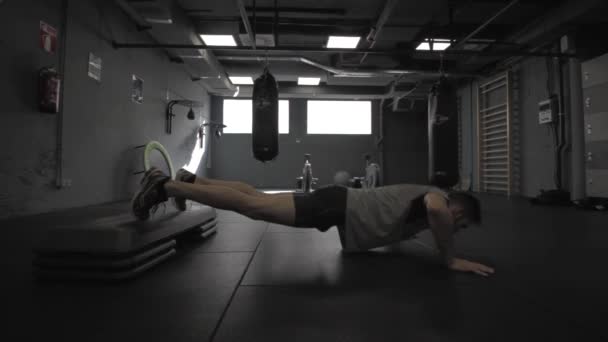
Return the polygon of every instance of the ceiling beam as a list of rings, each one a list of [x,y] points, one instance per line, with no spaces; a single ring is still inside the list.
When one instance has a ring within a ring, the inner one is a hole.
[[[250,40],[252,48],[256,50],[256,39],[254,33],[250,24],[249,19],[242,0],[236,0],[237,5],[239,9],[241,15],[242,21]]]
[[[326,35],[343,31],[363,35],[370,28],[370,24],[375,19],[363,20],[322,19],[281,17],[276,21],[277,31],[281,34],[297,34],[316,35]],[[478,25],[469,23],[452,23],[448,25],[441,25],[432,23],[424,24],[390,24],[386,23],[382,28],[396,30],[402,29],[407,30],[411,29],[420,30],[425,37],[430,34],[438,37],[452,39],[457,39],[475,29]],[[516,27],[516,25],[497,24],[491,24],[475,38],[493,38],[502,37],[512,32]],[[242,18],[234,16],[223,17],[205,16],[192,16],[192,20],[200,25],[205,25],[208,23],[231,23],[238,24],[242,23]],[[271,31],[271,27],[275,24],[274,18],[268,17],[256,17],[256,32]],[[250,23],[252,19],[250,16]]]
[[[374,26],[370,28],[370,32],[366,38],[369,43],[368,49],[372,49],[375,45],[378,37],[383,27],[386,23],[396,3],[396,0],[386,0],[383,9]],[[359,64],[363,63],[368,54],[364,53],[361,57]]]
[[[540,17],[532,23],[522,28],[506,39],[519,44],[534,45],[540,43],[548,37],[552,37],[552,33],[558,32],[559,28],[573,21],[603,4],[605,0],[570,0],[565,2],[562,6],[547,11],[545,15]]]
[[[262,50],[255,50],[250,47],[241,46],[235,47],[211,47],[199,44],[168,44],[146,43],[124,43],[113,41],[113,47],[117,49],[156,49],[160,48],[181,49],[201,49],[216,52],[224,52],[247,51],[251,54],[265,54],[269,52],[292,53],[296,52],[329,54],[338,53],[361,54],[371,54],[401,56],[413,56],[431,58],[440,58],[443,56],[500,56],[504,57],[513,56],[563,57],[571,57],[575,54],[545,51],[506,50],[494,51],[454,50],[450,49],[443,51],[418,51],[410,49],[334,49],[303,47],[292,46],[288,47],[266,47]]]
[[[457,49],[462,47],[468,41],[484,29],[489,25],[496,19],[507,11],[512,7],[520,1],[518,0],[513,0],[483,23],[469,34],[465,37],[457,42],[453,47],[453,48]]]
[[[308,14],[320,14],[329,15],[346,16],[346,10],[339,8],[313,8],[291,7],[278,7],[277,11],[280,13]],[[246,7],[247,12],[251,12],[255,11],[259,15],[267,14],[274,17],[275,7]]]

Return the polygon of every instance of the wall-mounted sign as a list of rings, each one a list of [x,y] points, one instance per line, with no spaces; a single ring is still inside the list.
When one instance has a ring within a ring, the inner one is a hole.
[[[57,46],[57,30],[53,27],[46,23],[40,20],[40,47],[47,52],[53,54],[55,53]]]
[[[99,82],[101,82],[102,63],[102,59],[92,53],[89,53],[88,72],[88,76]]]
[[[143,80],[139,78],[135,75],[132,75],[132,94],[131,98],[133,102],[140,104],[143,103]]]

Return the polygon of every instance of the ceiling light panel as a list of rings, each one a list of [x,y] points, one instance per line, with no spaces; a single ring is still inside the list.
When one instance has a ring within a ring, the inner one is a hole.
[[[320,78],[312,77],[298,77],[298,85],[304,85],[315,86],[319,85],[320,81]]]
[[[207,46],[237,46],[236,42],[233,36],[231,35],[209,35],[201,34],[200,36],[201,38]]]
[[[352,49],[356,48],[361,38],[357,36],[330,36],[327,44],[327,48],[348,49]]]
[[[239,85],[253,85],[254,83],[252,77],[244,76],[229,76],[230,81],[234,84]]]

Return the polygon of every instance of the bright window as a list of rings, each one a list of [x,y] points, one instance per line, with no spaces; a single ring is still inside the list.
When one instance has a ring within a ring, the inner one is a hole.
[[[252,100],[238,99],[224,99],[223,112],[223,124],[227,126],[227,127],[223,129],[223,133],[230,134],[252,134]],[[279,100],[279,134],[289,134],[289,100]]]
[[[371,124],[371,101],[314,101],[310,100],[307,106],[307,134],[355,134],[368,135],[372,133]]]

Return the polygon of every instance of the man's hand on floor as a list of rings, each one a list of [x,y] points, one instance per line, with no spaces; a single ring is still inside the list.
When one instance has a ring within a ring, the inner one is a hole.
[[[494,273],[494,269],[485,265],[463,259],[455,258],[454,257],[449,267],[451,270],[463,272],[472,272],[484,276],[488,276]]]

